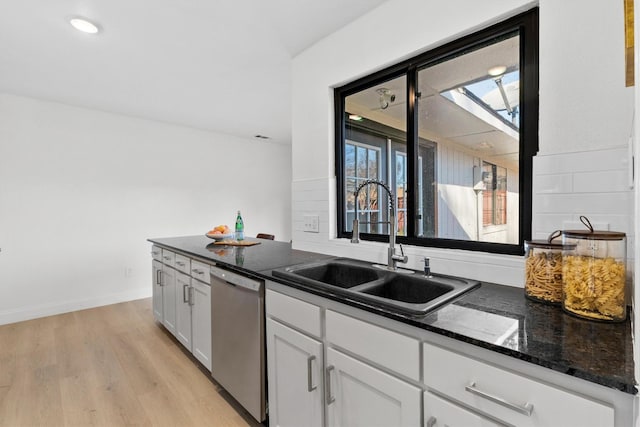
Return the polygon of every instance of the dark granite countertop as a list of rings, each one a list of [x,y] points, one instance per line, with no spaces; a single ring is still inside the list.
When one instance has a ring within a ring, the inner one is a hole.
[[[482,282],[480,287],[464,295],[455,301],[425,316],[411,316],[390,311],[336,294],[294,283],[272,276],[271,271],[282,267],[330,258],[326,255],[291,249],[290,243],[260,240],[260,244],[248,247],[236,247],[213,245],[213,241],[205,236],[180,237],[149,239],[153,243],[178,251],[222,264],[228,268],[246,274],[272,280],[418,327],[427,330],[598,384],[632,394],[638,393],[635,384],[631,324],[629,319],[622,323],[605,323],[579,319],[563,312],[561,308],[533,302],[525,298],[523,289]]]

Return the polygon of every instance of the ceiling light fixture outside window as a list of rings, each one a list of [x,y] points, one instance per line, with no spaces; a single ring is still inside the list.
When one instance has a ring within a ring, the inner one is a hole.
[[[501,76],[502,75],[506,72],[507,68],[507,67],[503,65],[499,65],[493,67],[488,70],[488,74],[493,77]]]
[[[85,18],[81,17],[73,17],[68,20],[72,26],[78,30],[90,34],[95,34],[99,32],[99,28],[98,25],[92,22]]]

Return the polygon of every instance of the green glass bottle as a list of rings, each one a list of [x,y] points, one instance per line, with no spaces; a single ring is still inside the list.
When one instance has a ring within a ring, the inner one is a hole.
[[[240,241],[244,239],[244,225],[240,210],[238,210],[235,226],[235,239],[239,241]]]

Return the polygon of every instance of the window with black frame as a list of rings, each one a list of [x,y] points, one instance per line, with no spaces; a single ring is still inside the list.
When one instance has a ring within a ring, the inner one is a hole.
[[[361,239],[385,241],[389,233],[388,195],[375,185],[367,185],[355,199],[354,191],[362,183],[371,179],[383,182],[393,191],[398,241],[416,245],[456,248],[514,254],[521,254],[523,241],[531,236],[531,164],[538,145],[538,27],[537,8],[528,12],[433,50],[335,90],[336,104],[336,171],[338,186],[338,237],[349,237],[352,231],[356,203]]]

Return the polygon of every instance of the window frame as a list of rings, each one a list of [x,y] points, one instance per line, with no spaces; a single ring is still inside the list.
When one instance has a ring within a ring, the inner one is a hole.
[[[345,107],[346,97],[380,83],[406,75],[407,93],[406,131],[407,153],[407,178],[408,184],[406,201],[407,215],[407,236],[397,236],[398,243],[419,246],[458,249],[513,255],[524,255],[524,241],[531,239],[532,203],[532,171],[533,157],[538,151],[539,83],[539,17],[538,6],[530,10],[391,66],[340,87],[334,88],[335,134],[335,167],[337,191],[337,238],[351,238],[352,232],[346,230],[345,197],[344,144],[346,132]],[[416,94],[418,69],[440,62],[476,49],[514,32],[520,35],[520,95],[519,112],[521,116],[519,150],[519,199],[518,244],[513,244],[416,236],[416,192],[418,180],[418,113]],[[360,239],[383,242],[388,241],[388,235],[361,233]]]

